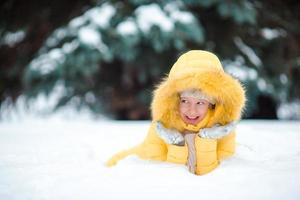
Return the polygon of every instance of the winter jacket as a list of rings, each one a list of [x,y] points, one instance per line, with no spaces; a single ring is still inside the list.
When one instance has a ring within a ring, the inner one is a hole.
[[[117,163],[117,161],[131,154],[137,154],[140,158],[154,160],[165,161],[182,164],[186,164],[188,156],[188,149],[187,145],[180,146],[176,145],[168,144],[157,134],[156,127],[156,122],[159,121],[167,128],[174,128],[181,132],[189,131],[190,132],[197,132],[202,128],[211,127],[216,124],[223,125],[233,121],[239,120],[245,103],[245,95],[244,90],[239,81],[225,73],[219,60],[214,54],[206,51],[193,50],[184,54],[176,61],[167,77],[160,83],[155,91],[151,106],[152,116],[152,121],[145,140],[139,145],[127,150],[121,152],[112,157],[106,164],[111,166]],[[196,159],[196,174],[201,175],[209,172],[216,168],[221,160],[230,156],[235,152],[235,131],[232,131],[230,134],[220,139],[205,139],[198,136],[195,137]],[[178,113],[179,97],[179,92],[192,88],[200,90],[216,100],[216,104],[210,108],[203,120],[196,125],[186,124],[182,121]]]

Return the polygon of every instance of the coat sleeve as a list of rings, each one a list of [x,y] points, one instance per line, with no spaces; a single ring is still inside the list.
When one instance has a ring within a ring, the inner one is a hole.
[[[227,158],[231,156],[235,153],[235,141],[236,135],[235,131],[232,131],[231,133],[224,137],[218,140],[217,145],[217,150],[218,160],[222,160]]]
[[[137,155],[141,158],[144,159],[148,159],[164,161],[166,160],[167,152],[167,147],[163,140],[159,138],[156,132],[156,123],[152,122],[147,135],[144,141],[140,144],[128,149],[119,152],[114,155],[109,159],[108,158],[107,162],[104,164],[109,167],[116,165],[118,161],[128,156],[133,154]]]
[[[156,132],[156,125],[155,127],[156,122],[152,122],[147,135],[144,141],[141,146],[141,148],[139,154],[138,154],[140,158],[145,159],[157,160],[161,161],[165,161],[167,156],[167,146],[165,142],[160,138]]]

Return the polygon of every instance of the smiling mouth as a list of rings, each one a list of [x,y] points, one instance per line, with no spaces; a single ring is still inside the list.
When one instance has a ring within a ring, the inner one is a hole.
[[[199,117],[200,116],[192,117],[186,116],[186,119],[193,121],[197,120]]]

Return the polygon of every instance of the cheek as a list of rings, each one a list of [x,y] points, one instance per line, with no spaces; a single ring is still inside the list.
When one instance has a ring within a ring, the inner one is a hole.
[[[179,107],[179,112],[180,116],[184,116],[189,114],[189,110],[190,110],[188,105],[184,104],[180,104]]]
[[[197,109],[197,114],[201,116],[205,115],[208,111],[208,106],[202,106]]]
[[[180,104],[179,107],[178,111],[179,109],[179,114],[181,115],[185,114],[187,109],[186,108],[186,107]]]

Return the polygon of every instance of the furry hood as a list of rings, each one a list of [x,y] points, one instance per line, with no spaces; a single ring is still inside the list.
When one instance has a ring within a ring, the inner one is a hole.
[[[225,124],[235,120],[239,120],[246,101],[244,90],[240,82],[228,74],[225,73],[219,60],[214,54],[206,51],[192,50],[179,57],[179,58],[173,66],[168,76],[159,84],[154,92],[153,100],[151,105],[152,117],[154,121],[161,121],[167,128],[175,128],[181,131],[185,130],[198,131],[202,126],[210,127],[217,123]],[[207,95],[213,97],[216,101],[214,108],[210,110],[207,117],[203,121],[199,126],[188,125],[183,123],[178,114],[179,97],[178,93],[188,89],[198,89]]]

